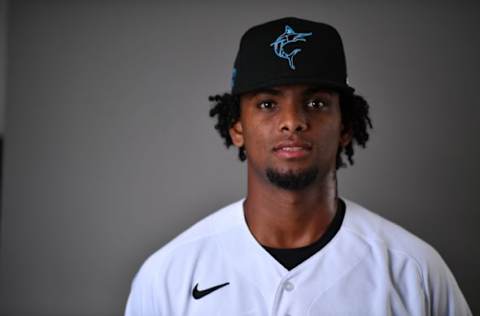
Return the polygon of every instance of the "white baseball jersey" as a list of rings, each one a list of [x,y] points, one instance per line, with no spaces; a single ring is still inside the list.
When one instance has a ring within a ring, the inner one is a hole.
[[[216,212],[194,225],[147,259],[134,279],[125,312],[125,316],[189,316],[246,316],[387,315],[471,315],[469,308],[452,274],[440,256],[432,247],[400,227],[346,199],[346,212],[341,228],[328,244],[308,259],[289,271],[273,258],[256,240],[249,230],[244,217],[243,199]]]

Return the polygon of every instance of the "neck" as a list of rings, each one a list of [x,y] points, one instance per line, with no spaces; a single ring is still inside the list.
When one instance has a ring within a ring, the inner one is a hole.
[[[296,248],[306,246],[316,241],[323,235],[335,214],[337,203],[337,193],[336,170],[332,171],[320,177],[306,189],[295,191],[288,191],[275,186],[264,179],[260,181],[249,174],[247,198],[244,203],[246,221],[252,233],[259,243],[266,246],[277,248]]]

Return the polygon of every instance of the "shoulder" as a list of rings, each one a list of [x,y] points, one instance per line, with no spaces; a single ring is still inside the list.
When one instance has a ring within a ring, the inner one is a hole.
[[[361,241],[369,246],[372,255],[388,267],[393,274],[397,274],[398,282],[411,282],[413,277],[418,281],[425,295],[427,308],[434,314],[451,315],[470,315],[467,304],[452,273],[439,253],[429,244],[405,229],[358,204],[344,199],[346,204],[346,213],[342,228],[350,237]]]
[[[222,208],[214,212],[196,223],[183,232],[147,258],[136,275],[135,280],[144,278],[151,280],[153,276],[160,274],[164,274],[167,270],[184,268],[200,257],[207,257],[219,251],[219,241],[224,234],[230,233],[236,229],[241,225],[243,216],[242,208],[243,198]]]
[[[394,263],[403,262],[413,265],[418,272],[420,278],[424,281],[428,274],[437,273],[441,273],[447,266],[437,251],[430,245],[409,231],[354,202],[346,200],[346,214],[343,228],[352,235],[362,240],[370,246],[373,250],[384,254],[388,257],[389,261]]]
[[[375,246],[380,246],[395,252],[402,253],[407,256],[416,261],[422,262],[440,259],[436,250],[427,243],[409,231],[356,203],[349,200],[345,200],[346,204],[346,214],[343,228],[353,234],[362,239],[370,245]]]
[[[171,314],[173,306],[159,306],[158,301],[169,302],[168,295],[178,292],[188,293],[190,284],[186,280],[200,270],[208,270],[212,268],[210,258],[221,256],[220,240],[224,234],[232,234],[241,224],[241,220],[243,215],[242,208],[243,199],[218,210],[196,223],[147,258],[135,276],[131,288],[127,304],[125,315],[136,315],[136,311],[144,311],[143,315],[157,315]]]
[[[155,266],[162,265],[163,262],[172,258],[178,257],[179,254],[187,252],[191,253],[195,253],[198,248],[204,251],[208,248],[216,248],[217,244],[216,240],[220,239],[222,235],[233,230],[239,226],[243,215],[242,210],[242,205],[244,198],[217,210],[201,220],[194,224],[154,253],[145,261],[144,266]]]

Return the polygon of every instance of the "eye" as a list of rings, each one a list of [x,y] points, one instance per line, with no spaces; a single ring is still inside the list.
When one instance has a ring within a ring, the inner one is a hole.
[[[275,105],[274,101],[270,100],[261,100],[257,105],[257,107],[263,110],[270,110],[274,108],[275,106]]]
[[[320,99],[312,99],[307,102],[307,107],[313,109],[322,109],[328,106],[328,102],[325,101]]]

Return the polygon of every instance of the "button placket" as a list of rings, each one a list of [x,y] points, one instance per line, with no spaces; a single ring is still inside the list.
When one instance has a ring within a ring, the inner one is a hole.
[[[290,292],[293,291],[295,287],[294,287],[293,283],[289,282],[291,281],[287,281],[285,282],[284,283],[283,287],[286,291]]]
[[[282,281],[278,284],[274,306],[273,315],[278,316],[292,316],[292,305],[296,300],[294,291],[295,289],[295,285],[292,279],[294,279],[294,275],[289,274],[284,277]]]

